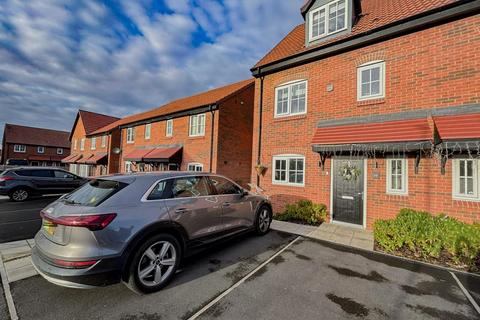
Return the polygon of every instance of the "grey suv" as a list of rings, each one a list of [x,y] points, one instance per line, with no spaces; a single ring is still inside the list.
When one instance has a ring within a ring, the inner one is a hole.
[[[9,196],[11,200],[19,202],[27,200],[31,195],[58,194],[70,192],[87,182],[87,180],[64,170],[59,168],[33,167],[19,167],[5,170],[0,175],[0,195],[5,195]]]
[[[40,274],[50,282],[63,286],[75,288],[86,288],[111,284],[123,281],[134,291],[146,293],[157,291],[164,287],[174,275],[182,258],[207,244],[249,231],[262,235],[268,233],[272,217],[272,209],[268,200],[262,196],[251,194],[230,180],[220,175],[188,172],[164,172],[160,173],[140,173],[129,175],[115,175],[93,180],[71,193],[57,200],[42,211],[43,223],[42,229],[36,235],[32,258],[34,265]]]

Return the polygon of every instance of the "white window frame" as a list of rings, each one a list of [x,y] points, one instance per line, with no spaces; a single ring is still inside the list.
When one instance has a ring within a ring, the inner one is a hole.
[[[132,170],[132,162],[130,161],[125,161],[125,171],[126,173],[130,173],[134,172]]]
[[[93,137],[90,139],[91,143],[91,150],[96,150],[96,137]]]
[[[196,172],[203,172],[203,164],[199,163],[188,163],[187,166],[187,171]],[[193,167],[193,170],[190,168]],[[196,170],[199,169],[201,170]]]
[[[77,150],[77,139],[74,139],[73,144],[73,149],[76,150]]]
[[[80,141],[80,151],[84,151],[85,145],[85,138],[82,138]]]
[[[452,173],[452,193],[453,199],[462,200],[476,201],[480,201],[480,192],[479,194],[480,186],[480,159],[464,158],[457,158],[452,160],[452,164],[453,168]],[[461,161],[473,161],[473,194],[470,195],[466,194],[460,194],[460,166]]]
[[[57,155],[63,155],[64,151],[63,148],[57,148]]]
[[[304,187],[305,186],[306,174],[306,164],[305,155],[289,154],[287,155],[279,155],[273,156],[272,163],[272,184],[290,186]],[[289,179],[290,166],[289,161],[294,159],[299,159],[303,160],[303,182],[301,183],[293,183],[288,181]],[[286,180],[284,181],[275,179],[276,165],[276,161],[278,160],[285,160],[286,162]]]
[[[386,158],[386,183],[387,181],[386,188],[386,193],[394,195],[408,195],[408,159],[404,157],[398,158],[392,158]],[[392,175],[391,171],[392,167],[392,161],[401,161],[402,169],[401,182],[402,180],[402,189],[392,189]]]
[[[151,137],[151,125],[152,127],[151,123],[149,123],[145,125],[145,131],[144,136],[145,140],[149,140]]]
[[[357,67],[357,101],[362,101],[376,99],[380,99],[385,98],[385,90],[386,86],[385,82],[386,76],[386,70],[385,61],[372,61],[361,65]],[[380,68],[379,77],[380,84],[379,85],[380,90],[379,94],[370,95],[366,96],[362,96],[362,72],[366,70],[370,70],[376,68]]]
[[[101,147],[104,148],[106,147],[107,135],[103,135],[101,139]]]
[[[275,118],[293,116],[306,114],[308,109],[308,81],[304,79],[300,80],[297,80],[290,82],[282,84],[275,88],[275,99],[274,112]],[[292,92],[292,87],[296,85],[303,84],[301,83],[305,83],[305,110],[302,112],[291,113]],[[278,111],[278,92],[284,89],[288,88],[287,104],[288,103],[287,109],[287,113],[283,113],[279,114]]]
[[[44,154],[45,152],[45,147],[42,146],[38,146],[37,149],[37,153],[40,154]]]
[[[204,112],[203,114],[199,114],[190,116],[189,121],[189,136],[192,137],[203,136],[205,135],[206,119],[206,115]],[[196,122],[194,122],[195,120],[196,118]]]
[[[173,135],[173,119],[170,119],[166,121],[166,137],[172,137]]]
[[[14,152],[17,153],[26,153],[26,145],[16,144],[14,146]]]
[[[128,127],[126,131],[126,140],[127,144],[131,144],[135,142],[135,138],[134,127]]]
[[[315,9],[309,12],[309,32],[308,34],[309,42],[312,42],[322,38],[348,29],[348,22],[350,18],[349,9],[349,0],[345,0],[345,24],[344,28],[329,32],[329,10],[330,6],[336,5],[342,0],[336,0]],[[325,13],[325,20],[324,22],[325,30],[323,34],[320,34],[314,37],[313,34],[313,15],[318,12],[322,11],[323,9]]]

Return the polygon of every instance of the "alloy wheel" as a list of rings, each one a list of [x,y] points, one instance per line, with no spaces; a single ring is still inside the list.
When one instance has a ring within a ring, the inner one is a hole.
[[[15,190],[12,194],[12,196],[13,200],[18,201],[25,201],[28,197],[28,192],[26,190],[20,189],[19,190]]]
[[[175,267],[177,258],[177,253],[174,245],[168,241],[159,241],[150,246],[143,254],[139,262],[137,270],[138,278],[143,285],[151,287],[152,286],[156,286],[162,283],[173,271]]]
[[[265,232],[268,230],[270,223],[270,215],[268,210],[266,209],[264,209],[260,212],[259,217],[259,228],[261,232]]]

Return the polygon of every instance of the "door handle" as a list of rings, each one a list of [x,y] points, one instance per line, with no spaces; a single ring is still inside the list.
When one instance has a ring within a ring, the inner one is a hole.
[[[225,207],[230,207],[231,204],[229,202],[225,202],[225,204],[224,202],[222,206]]]
[[[175,212],[178,213],[183,213],[189,210],[185,209],[187,208],[178,208],[180,209],[176,209]]]

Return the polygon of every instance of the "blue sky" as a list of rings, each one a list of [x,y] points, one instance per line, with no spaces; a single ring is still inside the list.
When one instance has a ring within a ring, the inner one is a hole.
[[[170,100],[250,77],[249,69],[296,25],[303,22],[299,11],[304,0],[181,0],[67,1],[45,0],[40,1],[0,0],[0,136],[5,122],[58,129],[70,130],[76,111],[80,108],[116,116],[123,116],[159,106]]]

